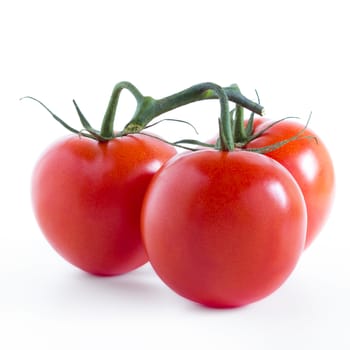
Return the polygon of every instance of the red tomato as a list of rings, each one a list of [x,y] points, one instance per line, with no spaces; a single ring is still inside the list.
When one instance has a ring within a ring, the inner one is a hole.
[[[308,224],[305,248],[308,247],[322,228],[328,216],[333,200],[335,183],[333,166],[331,158],[326,147],[320,138],[314,132],[307,128],[303,134],[303,137],[289,143],[271,152],[265,153],[265,155],[276,160],[289,170],[301,188],[306,203],[308,218]],[[264,147],[283,140],[293,137],[305,127],[297,122],[289,119],[279,122],[266,131],[259,137],[248,144],[246,148],[255,148]],[[255,127],[254,133],[258,133],[273,122],[270,120],[266,120],[262,123],[258,117]],[[305,136],[314,138],[305,138]]]
[[[44,234],[53,247],[67,260],[74,265],[90,273],[100,275],[113,275],[127,272],[140,266],[148,260],[142,244],[139,223],[140,211],[145,191],[154,174],[164,162],[176,153],[173,147],[147,136],[135,135],[126,136],[102,143],[82,137],[72,136],[60,141],[49,148],[39,161],[34,171],[32,185],[32,196],[35,215]]]
[[[163,281],[177,293],[191,300],[213,307],[235,307],[256,301],[271,293],[282,284],[293,270],[304,247],[307,221],[305,203],[299,187],[289,172],[277,162],[263,155],[244,151],[223,152],[212,150],[202,150],[177,156],[165,164],[152,180],[145,197],[141,218],[143,240],[152,266]]]

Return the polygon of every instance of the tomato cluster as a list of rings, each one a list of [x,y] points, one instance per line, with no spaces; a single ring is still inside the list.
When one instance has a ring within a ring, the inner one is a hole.
[[[161,100],[143,97],[133,85],[123,82],[114,89],[101,131],[93,129],[76,106],[85,131],[77,132],[48,110],[62,124],[79,135],[67,137],[52,145],[39,160],[33,173],[32,192],[34,212],[42,231],[51,244],[66,260],[83,270],[96,275],[116,275],[128,272],[149,261],[157,274],[171,289],[186,298],[211,307],[236,307],[256,301],[275,291],[290,275],[304,250],[320,231],[329,213],[334,193],[334,173],[331,159],[325,146],[318,136],[308,128],[288,119],[277,122],[254,116],[244,123],[242,117],[243,106],[258,113],[263,109],[243,97],[235,86],[224,88],[208,83],[196,86]],[[219,137],[204,143],[198,143],[197,150],[178,153],[175,147],[157,137],[141,132],[151,120],[162,113],[188,103],[207,98],[219,98],[222,108]],[[134,117],[121,133],[114,133],[112,127],[119,94],[124,87],[132,92],[137,100],[138,106]],[[228,100],[238,103],[235,118],[228,110]]]

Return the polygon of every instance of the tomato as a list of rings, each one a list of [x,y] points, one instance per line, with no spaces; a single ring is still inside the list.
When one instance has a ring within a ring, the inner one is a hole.
[[[236,307],[256,301],[270,294],[282,284],[293,270],[304,248],[307,220],[305,203],[299,187],[290,173],[276,161],[263,155],[245,151],[234,151],[226,152],[206,149],[190,153],[184,153],[173,158],[165,164],[153,178],[146,194],[141,215],[141,224],[143,241],[151,264],[158,275],[169,287],[182,296],[196,302],[213,307]]]
[[[176,153],[173,147],[145,135],[133,135],[117,138],[107,142],[100,142],[83,137],[73,136],[61,140],[50,147],[38,162],[34,170],[32,184],[32,198],[35,215],[40,226],[49,243],[68,261],[81,269],[93,274],[102,275],[112,275],[125,273],[142,265],[148,260],[142,244],[139,223],[140,211],[145,191],[154,174],[164,162]]]
[[[265,153],[265,155],[276,160],[286,168],[293,175],[300,187],[304,197],[307,209],[308,219],[307,235],[306,239],[305,248],[308,247],[323,227],[329,214],[333,201],[335,184],[335,180],[333,164],[329,153],[325,145],[320,138],[311,129],[307,128],[299,139],[292,141],[277,149],[270,152]],[[246,148],[255,148],[264,147],[292,137],[299,133],[305,127],[294,120],[288,119],[275,124],[259,137],[247,144]],[[273,121],[263,118],[258,118],[255,127],[254,134],[258,133],[266,128]]]

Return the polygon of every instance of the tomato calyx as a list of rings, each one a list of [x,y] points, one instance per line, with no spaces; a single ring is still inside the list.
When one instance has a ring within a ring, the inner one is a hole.
[[[254,134],[254,122],[255,114],[253,110],[246,124],[244,120],[244,108],[240,105],[236,103],[236,108],[230,112],[230,117],[231,121],[226,123],[224,128],[222,123],[219,123],[219,137],[214,148],[221,150],[232,150],[235,148],[244,149],[248,151],[262,154],[270,152],[282,147],[288,143],[301,138],[313,138],[317,143],[317,139],[311,136],[307,136],[303,135],[309,124],[311,117],[311,112],[304,127],[297,133],[291,137],[264,147],[256,148],[245,148],[249,143],[262,135],[275,125],[287,119],[297,117],[286,117],[273,122],[259,132]],[[232,149],[226,149],[223,138],[227,133],[232,133],[234,146]],[[240,92],[240,88],[236,85],[234,87],[239,94]],[[258,95],[258,102],[260,105],[260,100]]]
[[[294,135],[286,139],[271,144],[266,146],[257,148],[247,147],[249,143],[265,134],[275,125],[289,119],[300,119],[296,117],[289,116],[272,122],[260,131],[255,133],[253,128],[255,115],[253,111],[247,122],[245,122],[244,115],[244,109],[238,104],[234,109],[230,111],[229,116],[224,112],[226,122],[222,123],[222,118],[219,119],[219,136],[216,141],[216,143],[206,143],[191,139],[185,139],[177,141],[173,145],[193,151],[196,151],[205,148],[210,148],[222,151],[232,151],[235,149],[239,149],[251,152],[263,154],[271,152],[293,141],[304,138],[313,140],[318,143],[316,136],[304,135],[311,119],[311,112],[306,123],[302,129]],[[227,144],[227,135],[233,135],[233,146]],[[199,146],[196,148],[187,147],[183,144]],[[230,123],[228,121],[230,117]]]
[[[73,103],[77,112],[82,125],[83,129],[78,130],[68,124],[62,119],[60,118],[47,107],[44,103],[37,99],[30,96],[26,96],[20,99],[29,99],[33,100],[38,103],[48,111],[54,119],[60,123],[64,127],[71,132],[80,136],[96,140],[101,142],[105,142],[110,140],[115,137],[106,137],[101,134],[101,132],[93,128],[82,113],[75,100],[73,100]]]

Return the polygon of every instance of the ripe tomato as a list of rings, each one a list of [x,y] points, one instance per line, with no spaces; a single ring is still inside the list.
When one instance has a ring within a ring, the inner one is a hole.
[[[177,293],[193,301],[214,307],[230,307],[243,305],[260,299],[271,293],[282,284],[293,270],[304,247],[307,221],[305,203],[299,187],[289,172],[276,161],[263,155],[245,151],[226,152],[211,150],[202,150],[195,152],[181,154],[168,161],[153,178],[146,194],[141,217],[141,223],[143,239],[151,264],[162,280]]]
[[[88,272],[99,275],[113,275],[127,272],[140,266],[148,260],[142,244],[139,223],[140,211],[145,191],[154,174],[164,162],[176,153],[173,147],[145,135],[133,135],[114,139],[107,142],[98,142],[84,137],[72,136],[64,139],[51,146],[41,158],[34,169],[32,185],[32,196],[34,211],[39,224],[48,241],[64,258],[74,265]]]
[[[335,184],[333,164],[326,147],[320,138],[311,130],[308,127],[304,132],[302,138],[292,141],[273,151],[265,153],[265,155],[276,160],[286,168],[293,175],[300,187],[304,197],[307,209],[308,219],[307,235],[306,239],[305,248],[308,247],[322,228],[328,216],[333,201]],[[288,119],[277,123],[265,132],[259,137],[247,144],[246,148],[255,148],[264,147],[272,144],[292,137],[302,130],[304,126],[293,120]],[[257,118],[255,124],[255,128],[254,133],[258,133],[266,128],[273,121],[263,118]]]

